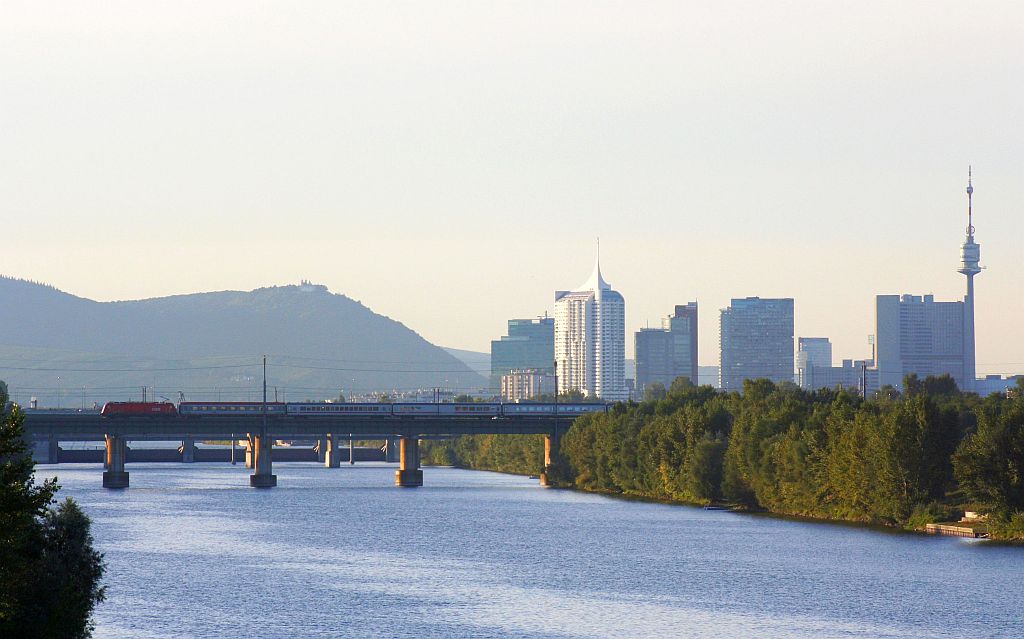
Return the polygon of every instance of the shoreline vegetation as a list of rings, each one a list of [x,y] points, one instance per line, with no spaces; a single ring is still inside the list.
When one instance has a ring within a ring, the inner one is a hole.
[[[96,605],[105,599],[105,587],[101,583],[105,567],[102,555],[94,550],[90,519],[72,498],[57,503],[55,496],[60,487],[54,478],[35,483],[34,464],[23,427],[24,414],[19,407],[9,404],[7,385],[0,380],[0,637],[43,639],[87,639],[93,631],[92,614]]]
[[[957,522],[967,511],[980,512],[992,540],[1024,544],[1024,383],[1006,396],[995,394],[985,398],[959,391],[950,376],[921,379],[908,375],[901,393],[888,386],[866,400],[845,390],[804,391],[789,383],[775,384],[767,380],[747,380],[743,393],[719,391],[709,386],[696,387],[681,377],[668,389],[655,385],[643,402],[618,403],[606,414],[581,415],[562,438],[554,468],[547,471],[559,487],[686,505],[728,505],[736,509],[813,521],[850,523],[919,532],[929,523]],[[423,463],[528,475],[542,472],[543,437],[526,435],[476,435],[423,443]]]

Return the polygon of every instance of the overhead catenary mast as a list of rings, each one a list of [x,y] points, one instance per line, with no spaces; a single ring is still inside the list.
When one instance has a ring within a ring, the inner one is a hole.
[[[964,300],[963,337],[963,391],[974,391],[976,375],[975,337],[974,308],[974,276],[980,273],[982,269],[979,265],[980,259],[980,245],[975,242],[974,237],[975,228],[973,224],[972,195],[974,190],[972,183],[972,170],[969,166],[969,178],[966,190],[968,197],[968,224],[966,228],[966,237],[961,247],[961,266],[958,272],[967,276],[967,288]]]

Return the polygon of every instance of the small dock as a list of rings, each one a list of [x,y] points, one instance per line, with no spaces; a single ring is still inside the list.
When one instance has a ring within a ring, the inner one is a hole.
[[[930,534],[968,538],[988,538],[988,533],[986,529],[982,528],[977,529],[969,525],[957,524],[949,524],[931,523],[926,525],[925,531]]]

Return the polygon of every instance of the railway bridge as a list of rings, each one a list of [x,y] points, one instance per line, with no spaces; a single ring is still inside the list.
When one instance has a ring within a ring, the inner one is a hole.
[[[44,441],[53,448],[61,441],[105,441],[103,486],[109,488],[128,488],[130,475],[125,469],[127,441],[164,440],[184,441],[230,439],[244,433],[250,442],[251,464],[250,487],[267,488],[278,485],[272,466],[272,441],[279,439],[319,439],[326,442],[325,465],[337,467],[340,441],[355,438],[397,440],[399,451],[395,482],[400,487],[423,486],[423,474],[420,466],[419,443],[421,439],[472,434],[539,434],[545,437],[544,470],[540,478],[541,485],[549,485],[549,475],[560,437],[568,429],[576,415],[526,415],[504,416],[470,415],[365,416],[359,415],[329,415],[312,417],[280,414],[263,414],[228,416],[127,415],[107,416],[96,413],[58,413],[26,411],[25,434],[33,441]]]

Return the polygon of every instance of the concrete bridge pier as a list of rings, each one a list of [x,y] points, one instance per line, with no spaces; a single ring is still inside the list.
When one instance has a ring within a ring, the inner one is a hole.
[[[253,440],[253,436],[251,433],[246,436],[245,459],[245,464],[246,468],[251,469],[255,467],[254,463],[255,459]]]
[[[55,436],[51,435],[45,440],[31,441],[31,447],[32,457],[35,462],[39,464],[55,464],[59,463],[60,450],[59,445],[59,441]]]
[[[195,438],[186,438],[182,440],[182,445],[180,450],[182,455],[182,463],[195,463]]]
[[[250,477],[250,487],[265,488],[273,487],[277,485],[277,480],[276,475],[272,474],[272,460],[271,455],[273,439],[265,435],[257,435],[253,437],[254,463],[254,472]]]
[[[419,467],[419,440],[417,436],[401,436],[399,446],[399,468],[396,472],[395,486],[404,487],[419,487],[423,485],[423,474]]]
[[[102,477],[102,484],[104,488],[127,488],[129,484],[129,473],[125,471],[126,443],[122,436],[106,434],[105,439],[105,446],[106,450],[105,461],[106,470]]]
[[[396,463],[400,461],[400,450],[399,438],[393,437],[388,437],[385,441],[385,447],[384,451],[385,455],[385,461],[389,463]]]
[[[553,467],[553,459],[557,457],[559,440],[555,434],[544,436],[544,469],[540,476],[540,485],[544,487],[550,487],[554,484]]]
[[[349,439],[349,461],[350,465],[354,465],[355,462],[354,457],[354,451],[355,451],[353,435],[350,432]]]
[[[326,442],[325,453],[323,459],[326,468],[340,468],[340,451],[338,445],[338,440],[335,435],[329,433],[322,441],[322,443]]]

